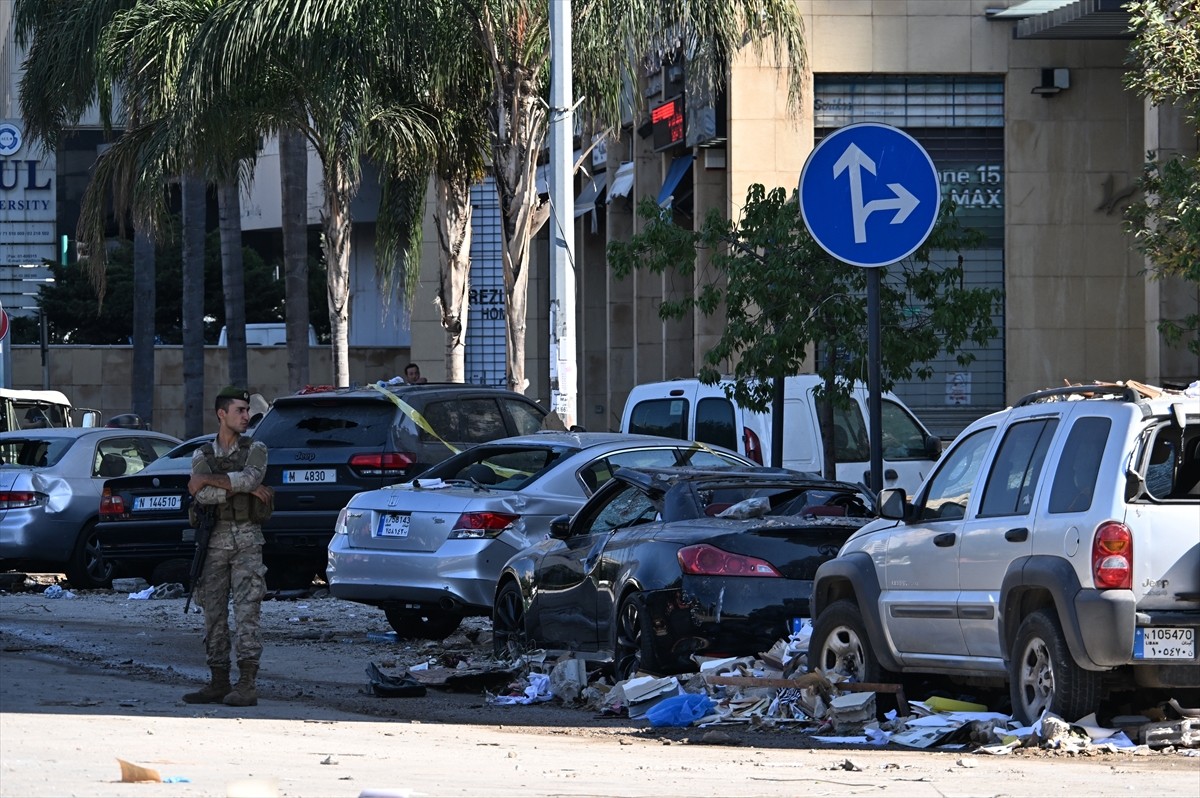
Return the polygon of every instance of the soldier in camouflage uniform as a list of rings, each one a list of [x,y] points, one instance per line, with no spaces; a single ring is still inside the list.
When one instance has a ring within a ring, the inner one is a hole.
[[[209,685],[182,698],[189,703],[218,703],[234,706],[257,705],[256,680],[262,648],[260,629],[261,603],[266,591],[261,525],[250,518],[251,495],[269,504],[274,496],[271,487],[261,485],[269,457],[265,444],[243,436],[249,422],[249,393],[241,388],[227,387],[218,394],[215,405],[219,428],[214,444],[199,447],[193,456],[188,489],[198,504],[216,506],[216,515],[204,568],[192,591],[205,616],[207,661],[212,676]],[[230,683],[230,654],[236,648],[239,678],[235,686]],[[228,607],[232,596],[235,636],[231,642]]]

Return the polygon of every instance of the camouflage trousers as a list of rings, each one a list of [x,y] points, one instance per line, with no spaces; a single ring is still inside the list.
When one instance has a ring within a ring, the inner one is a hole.
[[[263,564],[261,544],[243,545],[232,548],[211,546],[195,591],[197,604],[203,609],[206,629],[205,637],[207,664],[211,667],[226,668],[230,667],[230,655],[236,642],[236,661],[259,661],[262,649],[260,624],[261,604],[266,592],[266,568]],[[229,623],[229,609],[232,602],[234,629],[232,639]]]

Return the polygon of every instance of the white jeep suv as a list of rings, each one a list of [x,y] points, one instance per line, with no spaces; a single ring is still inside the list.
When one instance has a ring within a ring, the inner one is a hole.
[[[932,673],[984,682],[1008,680],[1014,718],[1031,724],[1047,709],[1072,722],[1095,710],[1110,692],[1147,688],[1200,688],[1197,639],[1200,629],[1200,395],[1131,383],[1086,385],[1040,391],[1024,397],[1012,407],[974,422],[955,439],[909,505],[902,490],[881,492],[881,518],[863,527],[816,573],[812,601],[814,624],[808,659],[810,670],[842,671],[864,682],[887,681],[889,674]]]

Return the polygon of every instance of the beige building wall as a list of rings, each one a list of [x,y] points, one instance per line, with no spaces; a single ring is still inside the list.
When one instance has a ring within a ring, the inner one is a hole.
[[[796,0],[804,19],[810,69],[800,110],[789,109],[783,76],[769,59],[746,51],[734,62],[729,79],[726,148],[694,149],[694,222],[677,216],[678,223],[698,223],[710,208],[735,217],[751,183],[794,188],[812,144],[812,76],[843,74],[1001,76],[1005,83],[1005,375],[1007,400],[1066,380],[1135,379],[1149,382],[1190,381],[1200,374],[1200,358],[1164,345],[1156,327],[1162,318],[1180,318],[1200,307],[1195,285],[1152,280],[1123,225],[1122,213],[1147,151],[1194,151],[1196,141],[1176,112],[1148,108],[1121,85],[1128,40],[1035,40],[1014,38],[1015,22],[988,19],[987,9],[1015,5],[1015,0]],[[674,153],[654,153],[650,139],[638,134],[641,117],[608,144],[610,178],[622,161],[634,160],[636,172],[633,195],[607,203],[598,234],[581,224],[576,237],[580,276],[580,422],[591,429],[616,428],[629,388],[640,382],[696,374],[705,352],[721,333],[721,322],[694,316],[684,325],[665,325],[657,316],[661,299],[696,287],[641,272],[617,281],[604,254],[608,240],[626,240],[643,226],[633,211],[639,198],[656,196]],[[1071,88],[1047,98],[1030,92],[1049,66],[1070,69]],[[420,323],[431,316],[419,301],[414,308],[413,347],[420,360],[441,351]],[[545,313],[545,297],[533,292],[530,301],[530,362],[544,356],[547,346],[532,315]],[[532,386],[529,394],[542,399],[541,387]],[[544,261],[544,243],[535,252]]]
[[[19,345],[12,348],[13,389],[40,389],[45,385],[63,391],[75,406],[101,411],[103,421],[132,410],[132,348],[127,346],[54,346],[49,348],[44,368],[40,347]],[[155,353],[155,382],[148,389],[154,392],[153,429],[182,438],[185,433],[182,367],[182,346],[158,346]],[[286,347],[248,347],[248,374],[252,375],[248,390],[261,394],[269,402],[281,395],[289,394]],[[409,360],[410,350],[406,348],[352,348],[349,353],[351,383],[360,385],[403,375],[403,367]],[[227,349],[208,345],[205,349],[205,408],[210,407],[220,389],[228,384]],[[310,349],[310,372],[315,384],[332,372],[331,352],[328,347]],[[205,432],[215,431],[215,420],[205,423]]]
[[[1146,336],[1158,336],[1146,323],[1142,259],[1134,249],[1132,237],[1123,231],[1122,204],[1108,202],[1116,193],[1127,193],[1139,175],[1144,155],[1142,103],[1122,87],[1125,41],[1014,41],[1006,85],[1006,249],[1007,389],[1010,402],[1037,388],[1062,385],[1064,381],[1131,379],[1159,382],[1158,366],[1145,360]],[[1045,98],[1030,92],[1039,82],[1042,67],[1070,67],[1071,88]]]

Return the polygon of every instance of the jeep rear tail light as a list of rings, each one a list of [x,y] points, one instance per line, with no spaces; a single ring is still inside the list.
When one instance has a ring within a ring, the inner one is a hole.
[[[0,509],[12,509],[32,507],[39,505],[39,494],[35,492],[23,491],[0,491]]]
[[[1130,529],[1122,523],[1110,521],[1099,526],[1094,539],[1092,553],[1092,569],[1095,586],[1100,589],[1130,589],[1132,585],[1133,542]]]
[[[396,453],[363,453],[354,455],[349,462],[349,467],[364,476],[395,477],[403,477],[407,470],[415,461],[415,457],[411,453],[400,452]]]
[[[521,517],[513,514],[490,512],[468,512],[460,515],[449,535],[449,539],[472,539],[495,538]]]
[[[122,497],[119,495],[114,495],[109,487],[104,487],[100,502],[99,513],[102,518],[124,515],[125,509]]]
[[[760,465],[764,464],[761,443],[757,434],[749,428],[743,428],[743,436],[746,456]]]
[[[679,563],[684,574],[695,575],[757,577],[778,577],[782,576],[772,564],[763,559],[730,553],[708,544],[698,544],[682,548],[676,553]]]

